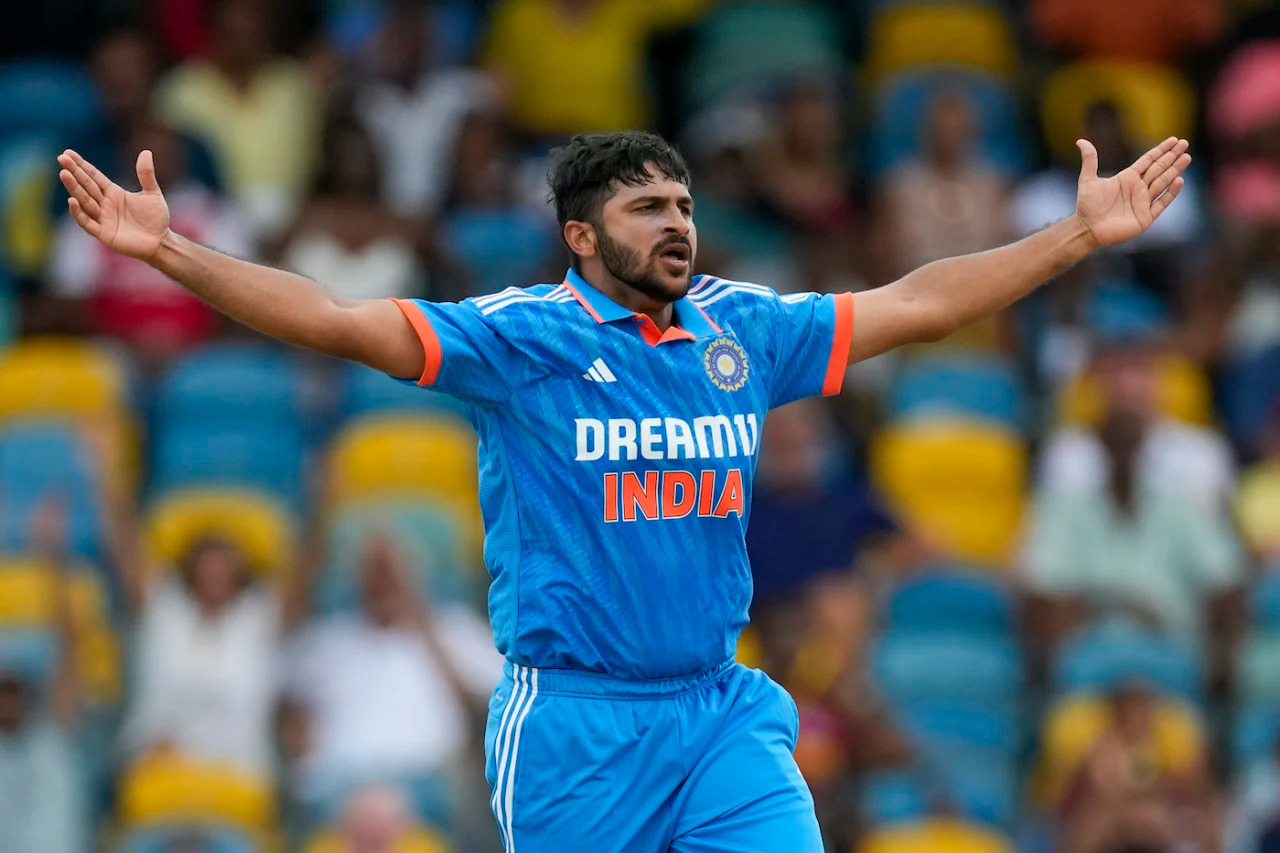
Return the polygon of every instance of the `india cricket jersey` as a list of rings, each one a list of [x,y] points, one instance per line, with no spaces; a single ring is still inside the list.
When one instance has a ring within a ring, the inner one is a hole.
[[[701,673],[732,658],[753,590],[744,540],[761,429],[768,410],[805,396],[838,393],[846,367],[853,327],[853,296],[804,293],[783,296],[763,286],[698,275],[687,296],[674,303],[674,324],[663,333],[650,320],[615,303],[571,270],[562,284],[510,289],[457,303],[395,300],[423,342],[427,366],[418,382],[462,399],[479,437],[479,496],[486,533],[485,560],[492,579],[488,606],[498,649],[514,664],[537,668],[587,670],[635,680]]]

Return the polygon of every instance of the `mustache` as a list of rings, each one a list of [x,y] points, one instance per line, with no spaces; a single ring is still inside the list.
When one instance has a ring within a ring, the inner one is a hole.
[[[668,248],[674,245],[680,245],[688,249],[692,255],[692,245],[686,237],[673,237],[657,245],[653,250],[653,254],[659,254]]]

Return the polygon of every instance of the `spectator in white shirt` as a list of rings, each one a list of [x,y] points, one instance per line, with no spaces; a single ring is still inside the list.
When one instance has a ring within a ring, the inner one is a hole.
[[[304,755],[299,759],[292,789],[314,817],[330,818],[345,794],[360,784],[383,780],[406,785],[411,790],[436,794],[436,802],[425,803],[421,795],[414,804],[425,819],[445,824],[450,819],[452,792],[466,763],[461,760],[475,728],[471,713],[480,714],[502,672],[502,659],[494,649],[489,625],[464,605],[429,606],[414,588],[400,554],[386,535],[371,535],[364,548],[360,570],[361,612],[326,617],[292,641],[283,658],[282,683],[298,729],[309,733]]]

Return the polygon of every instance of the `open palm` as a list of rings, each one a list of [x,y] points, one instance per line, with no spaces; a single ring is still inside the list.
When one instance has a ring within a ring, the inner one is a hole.
[[[73,218],[85,231],[111,249],[126,256],[146,260],[155,255],[168,231],[170,220],[169,209],[157,182],[151,151],[140,152],[136,166],[141,191],[130,193],[111,181],[99,170],[74,151],[69,149],[57,158],[62,168],[58,176],[69,193],[68,208]]]
[[[1103,246],[1124,242],[1144,233],[1180,192],[1184,182],[1182,174],[1191,162],[1187,140],[1170,137],[1140,157],[1134,164],[1109,178],[1099,178],[1098,173],[1098,155],[1093,145],[1087,140],[1077,140],[1082,159],[1077,199],[1077,214],[1088,227],[1098,245]]]

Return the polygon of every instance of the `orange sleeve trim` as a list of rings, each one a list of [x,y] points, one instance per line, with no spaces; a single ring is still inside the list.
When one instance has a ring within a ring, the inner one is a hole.
[[[442,361],[442,351],[439,339],[429,321],[423,313],[411,300],[391,298],[409,322],[418,336],[423,346],[425,357],[424,371],[417,382],[418,386],[431,386],[436,382]]]
[[[840,393],[848,363],[851,347],[854,316],[854,293],[841,293],[834,296],[835,323],[832,347],[829,358],[822,391],[822,396],[830,396]]]

